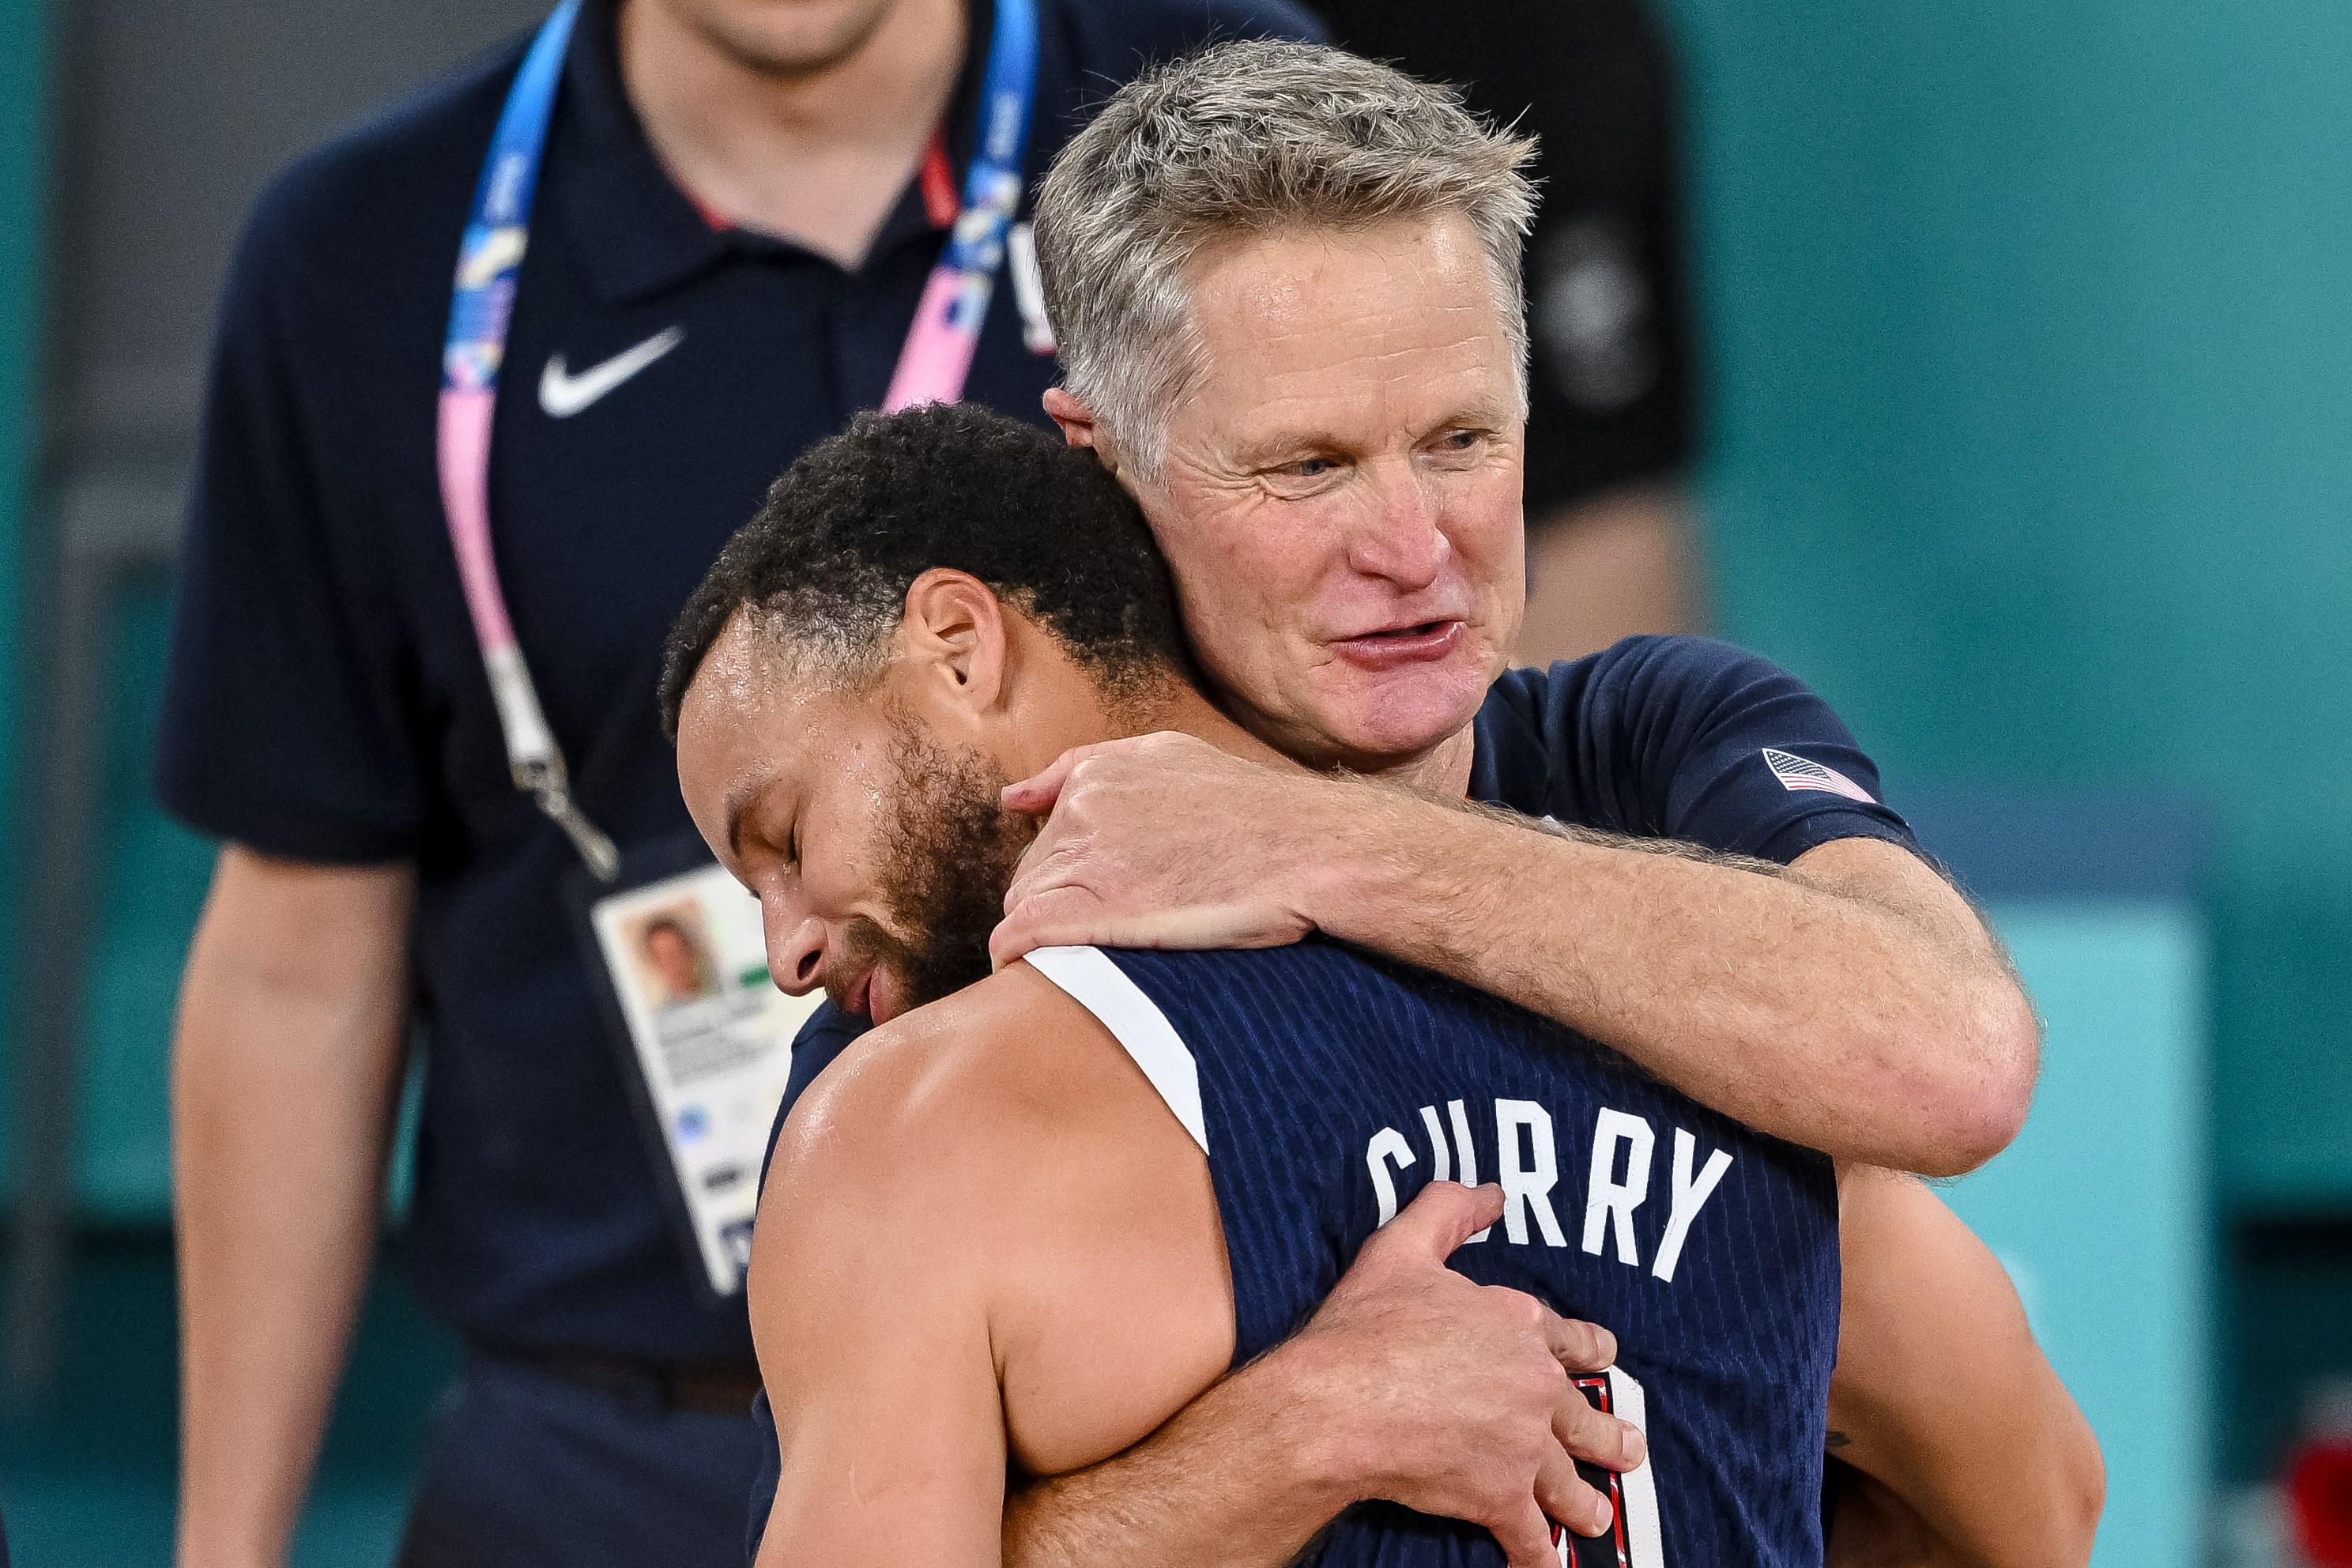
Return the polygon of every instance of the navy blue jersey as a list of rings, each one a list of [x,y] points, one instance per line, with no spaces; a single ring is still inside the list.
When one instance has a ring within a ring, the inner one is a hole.
[[[1308,1319],[1371,1233],[1433,1179],[1500,1183],[1507,1199],[1503,1220],[1454,1253],[1452,1266],[1476,1281],[1517,1288],[1618,1335],[1618,1373],[1592,1392],[1647,1429],[1651,1458],[1619,1488],[1620,1538],[1579,1545],[1574,1563],[1643,1568],[1819,1568],[1827,1389],[1837,1342],[1841,1285],[1834,1179],[1828,1157],[1758,1134],[1652,1079],[1617,1056],[1543,1018],[1441,977],[1322,940],[1279,949],[1201,953],[1051,949],[1029,961],[1109,1027],[1207,1152],[1234,1279],[1237,1367],[1293,1334]],[[1381,1504],[1351,1509],[1321,1539],[1313,1560],[1328,1566],[1500,1563],[1502,1552],[1484,1529]]]

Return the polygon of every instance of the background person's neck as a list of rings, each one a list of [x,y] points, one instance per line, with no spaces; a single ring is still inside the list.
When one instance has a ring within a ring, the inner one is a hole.
[[[787,238],[848,268],[859,264],[919,162],[950,101],[964,59],[967,27],[964,0],[892,0],[873,30],[838,58],[795,69],[766,63],[689,20],[671,0],[625,0],[619,15],[619,57],[625,87],[658,158],[701,206],[739,226]]]

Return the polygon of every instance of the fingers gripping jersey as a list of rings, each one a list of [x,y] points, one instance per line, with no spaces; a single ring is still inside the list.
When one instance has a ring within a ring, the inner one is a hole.
[[[1453,1255],[1452,1266],[1476,1282],[1517,1288],[1617,1334],[1617,1373],[1588,1380],[1587,1396],[1645,1427],[1651,1458],[1621,1485],[1615,1538],[1562,1543],[1562,1562],[1581,1568],[1819,1568],[1827,1388],[1837,1337],[1840,1287],[1835,1187],[1828,1158],[1759,1134],[1700,1106],[1572,1032],[1454,982],[1326,941],[1229,953],[1043,949],[1028,961],[1106,1024],[1207,1152],[1234,1277],[1237,1367],[1302,1327],[1367,1238],[1431,1179],[1500,1183],[1507,1197],[1503,1219]],[[1309,1557],[1327,1567],[1501,1563],[1501,1549],[1478,1527],[1372,1503],[1343,1514]]]

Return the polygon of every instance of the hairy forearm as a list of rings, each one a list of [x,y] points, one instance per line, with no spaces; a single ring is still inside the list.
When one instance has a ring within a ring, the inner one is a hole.
[[[1347,809],[1344,843],[1317,892],[1313,919],[1327,932],[1437,970],[1560,1021],[1623,1053],[1694,1098],[1765,1131],[1857,1161],[1943,1175],[1973,1168],[2012,1137],[2032,1082],[2032,1018],[1997,950],[1954,895],[1875,897],[1813,871],[1849,847],[1833,842],[1790,869],[1575,831],[1534,832],[1520,820],[1369,788]]]
[[[183,1335],[182,1563],[248,1567],[282,1562],[319,1445],[372,1255],[402,1037],[396,958],[333,996],[289,981],[277,962],[251,963],[236,937],[209,921],[190,957],[173,1054],[174,1184]]]
[[[1297,1420],[1298,1402],[1286,1392],[1286,1351],[1278,1350],[1211,1389],[1142,1443],[1101,1465],[1027,1486],[1009,1496],[1004,1520],[1003,1559],[1007,1568],[1119,1568],[1138,1563],[1184,1563],[1190,1568],[1277,1568],[1292,1560],[1349,1500],[1318,1451],[1320,1436]]]

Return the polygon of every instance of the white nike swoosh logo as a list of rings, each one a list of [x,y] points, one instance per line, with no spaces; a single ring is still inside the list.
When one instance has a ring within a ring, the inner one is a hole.
[[[542,372],[538,389],[541,406],[551,418],[564,419],[578,414],[670,352],[684,339],[684,328],[675,325],[641,342],[576,374],[569,373],[565,356],[560,353],[551,356]]]

